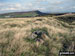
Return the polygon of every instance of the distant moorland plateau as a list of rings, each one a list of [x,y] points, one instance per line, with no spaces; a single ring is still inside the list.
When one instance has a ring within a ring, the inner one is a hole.
[[[31,17],[44,16],[53,16],[56,15],[54,16],[58,15],[71,14],[75,14],[74,12],[68,13],[69,12],[65,13],[44,13],[37,10],[33,11],[23,12],[12,12],[8,13],[0,14],[0,18],[18,18]]]

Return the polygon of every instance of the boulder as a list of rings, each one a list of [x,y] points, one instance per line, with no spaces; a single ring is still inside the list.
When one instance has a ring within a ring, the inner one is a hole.
[[[46,32],[44,32],[40,30],[37,30],[33,32],[31,36],[32,39],[42,39],[42,35]]]

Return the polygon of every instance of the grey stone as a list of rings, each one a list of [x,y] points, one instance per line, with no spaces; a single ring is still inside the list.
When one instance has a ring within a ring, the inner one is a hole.
[[[39,37],[41,40],[41,35],[45,33],[46,32],[44,32],[40,30],[37,30],[33,32],[31,36],[32,39],[37,39]]]

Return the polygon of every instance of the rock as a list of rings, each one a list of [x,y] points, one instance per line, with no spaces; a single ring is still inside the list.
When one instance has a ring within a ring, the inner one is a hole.
[[[32,33],[31,38],[34,39],[38,36],[37,35]]]
[[[41,37],[44,32],[40,30],[37,30],[33,32],[31,36],[32,39],[36,39],[41,38],[39,39],[43,38]]]

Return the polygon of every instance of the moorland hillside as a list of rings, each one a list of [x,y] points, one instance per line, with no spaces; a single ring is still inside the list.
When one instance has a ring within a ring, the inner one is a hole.
[[[24,18],[4,18],[6,19],[0,18],[0,56],[58,56],[60,50],[61,51],[75,51],[75,16],[74,14],[72,15],[64,15],[58,16],[48,17],[50,16],[46,17],[40,17]]]

